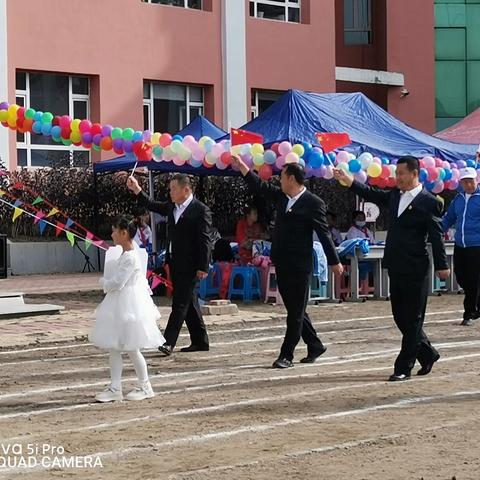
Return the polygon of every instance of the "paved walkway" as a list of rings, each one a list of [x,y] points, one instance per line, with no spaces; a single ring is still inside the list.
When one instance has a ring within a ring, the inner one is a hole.
[[[100,290],[99,281],[101,273],[80,273],[76,274],[58,274],[36,275],[13,276],[0,280],[0,291],[11,291],[22,292],[26,294],[48,294],[85,291]]]

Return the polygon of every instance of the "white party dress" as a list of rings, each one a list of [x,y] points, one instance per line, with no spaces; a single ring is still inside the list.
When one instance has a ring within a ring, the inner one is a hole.
[[[165,340],[157,325],[160,314],[151,297],[151,292],[146,279],[139,250],[136,248],[129,251],[125,251],[116,258],[105,263],[104,276],[100,281],[106,296],[95,311],[95,324],[90,336],[90,341],[97,347],[125,352],[145,348],[155,348],[164,344]]]

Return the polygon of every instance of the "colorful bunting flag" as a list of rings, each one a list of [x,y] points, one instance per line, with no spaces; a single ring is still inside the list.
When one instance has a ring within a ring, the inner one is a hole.
[[[74,223],[74,221],[72,219],[68,218],[66,224],[66,228],[70,228]]]
[[[37,197],[32,204],[32,205],[36,205],[43,202],[44,201],[42,197]]]
[[[0,190],[0,197],[4,195],[5,195],[6,192],[2,190]]]
[[[15,222],[15,220],[25,211],[20,208],[16,207],[15,208],[13,215],[13,222]]]
[[[73,248],[75,242],[75,238],[73,233],[69,231],[67,231],[66,234],[66,236],[70,243]]]
[[[40,219],[39,224],[40,233],[43,234],[45,229],[47,225],[47,222],[44,220]]]
[[[60,211],[55,207],[51,209],[47,216],[48,217],[50,217],[54,215]]]
[[[38,211],[35,216],[34,221],[35,224],[37,224],[41,219],[45,217],[45,213],[41,211]]]
[[[58,221],[56,221],[56,230],[55,235],[58,237],[64,229],[66,225]]]
[[[92,244],[92,242],[90,240],[86,239],[85,240],[85,250],[88,251],[88,250]]]
[[[24,202],[19,199],[16,199],[14,203],[14,206],[17,207],[21,206],[23,203]]]
[[[161,284],[161,280],[157,277],[155,277],[157,276],[153,277],[151,286],[151,290],[155,290],[156,287]]]

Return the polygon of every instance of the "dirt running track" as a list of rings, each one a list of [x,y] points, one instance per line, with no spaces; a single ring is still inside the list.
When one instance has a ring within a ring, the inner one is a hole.
[[[254,305],[250,311],[270,309],[271,318],[249,320],[249,309],[225,324],[210,325],[211,352],[179,353],[164,359],[154,352],[146,353],[156,397],[148,401],[95,404],[92,397],[106,384],[108,369],[107,356],[84,341],[0,349],[0,461],[10,461],[10,467],[0,468],[0,478],[117,480],[150,479],[192,480],[369,479],[480,479],[480,320],[472,327],[459,327],[461,299],[458,295],[430,298],[426,329],[442,356],[430,375],[398,383],[386,382],[399,346],[399,336],[391,318],[388,302],[312,306],[310,310],[315,324],[328,347],[327,353],[314,365],[300,365],[284,371],[269,368],[275,358],[285,328],[282,308]],[[72,457],[98,462],[94,468],[72,468],[72,464],[52,465],[56,455],[34,451],[31,469],[18,464],[33,449],[39,449],[60,447],[59,462]],[[132,388],[134,376],[130,363],[126,363],[124,390]],[[95,301],[81,305],[82,314],[89,315]],[[298,348],[296,360],[301,358],[306,350],[303,344]],[[179,347],[189,343],[183,332]],[[4,452],[14,447],[16,454]]]

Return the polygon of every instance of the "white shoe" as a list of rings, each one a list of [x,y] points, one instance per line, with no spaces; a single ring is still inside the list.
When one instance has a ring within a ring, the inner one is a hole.
[[[137,401],[146,399],[154,397],[154,393],[150,382],[147,382],[144,384],[136,387],[130,392],[125,396],[126,400],[133,401]]]
[[[104,391],[100,393],[95,396],[95,400],[102,403],[115,401],[119,401],[123,400],[123,398],[122,391],[109,386]]]

